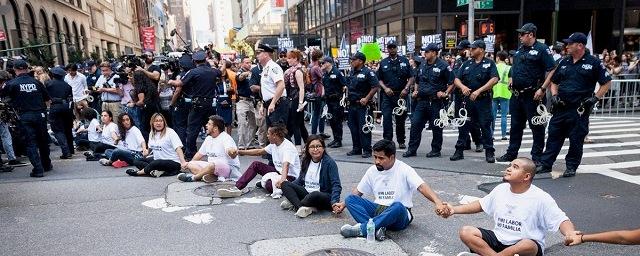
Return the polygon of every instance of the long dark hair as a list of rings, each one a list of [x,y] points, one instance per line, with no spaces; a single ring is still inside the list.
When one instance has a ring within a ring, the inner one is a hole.
[[[130,123],[131,123],[131,127],[129,129],[135,125],[134,121],[128,113],[123,113],[119,114],[117,122],[118,130],[121,138],[121,142],[125,140],[128,129],[127,130],[124,126],[123,117],[125,116],[129,117]]]
[[[324,138],[318,135],[309,135],[306,142],[305,146],[305,150],[303,158],[301,165],[301,171],[304,171],[306,174],[306,170],[307,170],[309,165],[312,160],[312,156],[309,152],[309,147],[310,143],[316,140],[318,140],[321,144],[324,150],[325,146],[325,143]],[[323,152],[323,157],[327,154],[326,150],[324,151]]]

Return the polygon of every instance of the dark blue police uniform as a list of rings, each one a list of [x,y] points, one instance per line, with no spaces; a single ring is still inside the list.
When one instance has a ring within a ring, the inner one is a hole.
[[[30,177],[43,177],[45,171],[50,171],[52,167],[50,158],[49,139],[47,131],[46,112],[45,100],[49,102],[50,98],[43,84],[28,74],[24,73],[7,82],[1,92],[1,97],[10,97],[12,106],[18,111],[20,119],[19,124],[22,133],[25,137],[26,153],[33,167]],[[24,63],[25,68],[27,64]]]
[[[371,146],[371,133],[365,133],[361,130],[366,123],[365,119],[367,115],[372,115],[372,111],[369,107],[370,102],[366,105],[361,105],[360,100],[366,96],[373,89],[379,86],[379,82],[374,71],[365,66],[360,69],[352,69],[349,76],[348,95],[349,106],[348,119],[348,123],[351,133],[353,145],[353,150],[347,154],[350,155],[354,155],[362,153],[363,157],[369,157],[372,151]]]
[[[439,111],[447,106],[448,98],[438,98],[437,92],[446,92],[448,85],[452,84],[454,77],[447,63],[440,58],[436,58],[435,62],[431,64],[425,60],[419,67],[416,81],[418,84],[418,91],[416,101],[416,108],[412,113],[409,145],[407,151],[403,156],[415,156],[421,141],[422,133],[426,123],[428,121],[433,133],[431,145],[431,152],[426,156],[431,157],[439,156],[442,147],[443,135],[443,128],[434,125],[434,120],[439,118]]]
[[[172,109],[172,119],[173,125],[172,127],[177,134],[181,141],[186,142],[186,135],[188,118],[190,107],[185,102],[185,98],[180,96],[182,96],[182,91],[178,92],[176,88],[176,93],[179,97],[175,103],[175,105]],[[178,75],[180,79],[185,76],[187,72],[193,68],[194,66],[191,56],[184,53],[179,60],[181,71]]]
[[[334,142],[328,146],[332,147],[342,147],[343,128],[344,112],[344,107],[340,105],[340,101],[343,95],[343,92],[347,84],[347,80],[334,64],[330,72],[324,72],[322,79],[322,84],[324,85],[325,95],[325,99],[327,106],[327,112],[331,115],[331,119],[329,121],[333,134]]]
[[[528,121],[533,137],[533,143],[531,151],[532,161],[538,162],[544,147],[545,129],[545,125],[533,125],[530,120],[537,115],[537,104],[545,102],[535,102],[533,98],[535,93],[545,81],[545,72],[550,71],[554,68],[555,63],[546,45],[536,41],[532,46],[528,46],[522,45],[515,54],[513,58],[514,63],[510,71],[510,76],[512,79],[512,96],[510,100],[509,107],[511,117],[510,136],[509,145],[506,154],[498,159],[498,161],[510,162],[518,156],[519,147],[520,148],[524,129]]]
[[[393,120],[395,117],[396,131],[396,137],[399,144],[405,144],[405,123],[408,111],[404,111],[401,115],[393,115],[393,109],[398,106],[398,102],[401,92],[406,86],[408,81],[411,77],[411,70],[408,59],[402,56],[396,56],[395,60],[390,57],[388,57],[382,60],[377,73],[379,80],[383,82],[386,87],[390,88],[393,92],[393,96],[387,95],[384,90],[381,90],[379,94],[381,98],[381,110],[383,118],[383,138],[389,140],[393,140]],[[405,103],[407,98],[408,97],[404,97]]]
[[[57,140],[62,152],[61,158],[71,158],[71,155],[75,153],[73,141],[72,128],[73,130],[73,113],[72,106],[73,98],[71,86],[63,80],[65,72],[60,68],[54,68],[52,71],[54,78],[46,83],[46,89],[51,99],[51,102],[49,114],[49,121],[51,125],[51,128]]]
[[[232,120],[232,106],[231,97],[228,91],[231,87],[231,81],[226,78],[222,78],[216,85],[216,98],[214,101],[216,109],[216,114],[223,118],[225,126],[231,126]]]
[[[567,169],[563,176],[574,176],[577,169],[581,162],[583,151],[583,142],[589,131],[589,115],[595,101],[589,102],[593,96],[596,82],[602,86],[609,83],[612,79],[601,61],[592,55],[587,53],[574,64],[572,56],[567,56],[560,61],[550,81],[558,86],[558,97],[561,102],[554,102],[553,115],[549,123],[547,141],[545,150],[541,157],[537,172],[550,172],[553,165],[560,151],[565,139],[569,137],[570,145],[565,160]],[[585,111],[581,114],[577,113],[579,109]]]

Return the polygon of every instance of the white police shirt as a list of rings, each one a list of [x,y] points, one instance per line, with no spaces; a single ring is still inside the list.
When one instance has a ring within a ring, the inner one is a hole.
[[[284,81],[284,77],[282,68],[278,64],[272,60],[268,60],[270,61],[263,67],[260,80],[261,86],[261,91],[263,99],[265,102],[273,98],[275,94],[277,86],[277,82]],[[287,96],[286,91],[287,90],[283,90],[282,97]]]

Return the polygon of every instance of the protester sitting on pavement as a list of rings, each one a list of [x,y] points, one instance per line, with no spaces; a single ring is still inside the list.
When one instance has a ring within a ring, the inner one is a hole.
[[[236,144],[232,137],[225,131],[225,121],[221,116],[210,116],[206,126],[206,131],[208,135],[198,151],[194,156],[191,161],[187,162],[184,168],[188,169],[191,173],[180,173],[177,177],[180,181],[188,182],[201,180],[207,183],[228,179],[237,180],[241,174],[239,170],[240,166]],[[200,160],[204,157],[207,157],[206,161]]]
[[[87,123],[86,127],[82,125],[76,130],[76,134],[75,143],[79,150],[87,150],[95,148],[96,144],[100,141],[100,134],[98,131],[98,127],[100,124],[97,118],[97,111],[91,108],[85,108],[80,111],[83,120]],[[83,133],[86,133],[86,136],[82,136]]]
[[[113,118],[112,111],[106,110],[101,112],[101,118],[102,124],[96,127],[96,131],[100,134],[98,142],[93,144],[92,151],[94,152],[85,152],[86,160],[89,161],[98,161],[101,157],[104,152],[108,149],[115,149],[115,139],[118,135],[118,128],[116,124],[112,122]]]
[[[412,167],[396,158],[396,147],[393,141],[382,139],[372,146],[375,165],[368,168],[365,174],[351,195],[347,196],[344,202],[333,204],[333,213],[340,214],[346,207],[358,224],[352,225],[346,224],[341,227],[340,232],[344,237],[362,237],[367,235],[366,226],[369,219],[373,219],[376,229],[375,236],[376,240],[384,240],[386,229],[397,231],[405,229],[413,219],[411,208],[413,207],[412,196],[417,189],[423,196],[435,204],[437,214],[443,214],[447,207],[430,187],[423,180]],[[364,193],[375,197],[374,203],[362,197]]]
[[[238,180],[233,188],[229,189],[219,189],[217,192],[220,197],[236,197],[242,194],[241,190],[245,188],[250,181],[258,174],[264,176],[269,173],[273,172],[278,174],[281,178],[276,182],[266,182],[264,188],[270,193],[274,192],[274,188],[281,188],[282,183],[287,180],[292,181],[296,179],[299,175],[301,167],[300,160],[297,150],[292,142],[285,138],[287,135],[287,131],[283,124],[279,124],[268,128],[267,137],[270,143],[267,147],[259,149],[239,150],[238,153],[241,156],[261,156],[267,154],[271,155],[274,166],[269,165],[259,161],[254,161],[245,172]],[[261,181],[255,187],[262,187]]]
[[[640,245],[640,228],[633,230],[620,230],[589,234],[585,234],[580,231],[575,231],[576,236],[572,236],[572,238],[567,240],[565,244],[570,246],[577,245],[587,242],[595,242],[612,244],[631,245]]]
[[[116,161],[121,161],[126,162],[126,165],[133,165],[135,160],[141,159],[149,154],[145,141],[140,130],[135,125],[130,115],[126,113],[121,113],[118,117],[118,131],[119,136],[115,137],[116,149],[109,149],[105,151],[105,158],[99,160],[100,164],[107,166],[114,165],[114,167],[124,167],[124,165]]]
[[[134,164],[139,170],[131,169],[126,170],[127,175],[138,176],[147,175],[156,177],[176,175],[186,163],[183,151],[183,145],[176,132],[167,126],[167,121],[161,113],[156,113],[152,116],[150,125],[152,128],[149,137],[148,147],[153,153],[153,157],[147,157],[143,159],[134,161]]]
[[[454,214],[467,214],[485,212],[492,217],[495,223],[494,229],[490,230],[469,226],[465,226],[460,229],[459,234],[462,241],[472,252],[482,255],[494,255],[498,253],[502,255],[542,255],[545,247],[545,237],[547,232],[560,230],[565,236],[565,244],[570,240],[574,241],[579,237],[576,233],[573,224],[549,194],[532,184],[536,168],[534,162],[527,158],[521,157],[512,161],[502,177],[505,182],[494,188],[488,195],[477,201],[464,205],[453,206],[447,204],[448,210],[441,215],[446,218]]]
[[[321,135],[310,135],[306,143],[304,155],[300,174],[298,178],[292,182],[284,181],[281,188],[286,199],[281,204],[282,209],[292,209],[296,211],[295,215],[302,218],[306,217],[312,213],[321,210],[332,210],[333,206],[340,202],[340,194],[342,190],[338,170],[337,163],[325,152],[325,142]]]

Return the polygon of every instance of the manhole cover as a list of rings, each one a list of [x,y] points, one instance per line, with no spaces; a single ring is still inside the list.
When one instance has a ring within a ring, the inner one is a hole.
[[[219,183],[210,184],[201,186],[194,189],[193,193],[199,196],[208,197],[219,197],[217,194],[217,190],[220,189],[229,189],[235,187],[235,183],[229,182],[217,182]],[[250,191],[246,188],[242,190],[242,194],[245,194]]]
[[[311,252],[305,255],[306,256],[374,256],[374,254],[367,252],[353,249],[343,248],[330,248],[326,249],[323,249]]]

